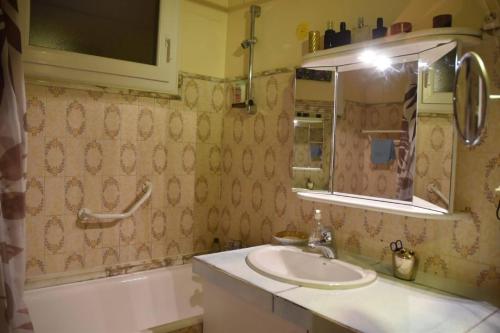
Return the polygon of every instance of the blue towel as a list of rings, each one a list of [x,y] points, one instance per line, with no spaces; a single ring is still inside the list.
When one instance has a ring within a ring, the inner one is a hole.
[[[386,164],[395,159],[395,152],[394,141],[390,139],[372,139],[371,146],[371,159],[372,163],[377,164]]]

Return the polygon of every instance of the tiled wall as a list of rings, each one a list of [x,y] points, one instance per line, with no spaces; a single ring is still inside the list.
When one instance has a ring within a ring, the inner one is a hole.
[[[27,219],[27,281],[101,270],[108,267],[205,251],[210,247],[218,223],[220,188],[222,115],[227,106],[225,84],[188,76],[183,79],[182,100],[171,100],[69,88],[49,87],[32,84],[27,85],[28,150]],[[146,179],[153,182],[152,198],[133,217],[110,225],[86,224],[77,220],[77,211],[85,206],[96,212],[116,212],[124,210],[133,203]]]
[[[325,223],[334,227],[337,248],[370,257],[390,268],[391,255],[388,245],[390,241],[401,239],[406,246],[415,250],[419,259],[418,282],[441,289],[494,302],[499,305],[500,297],[500,222],[495,219],[496,200],[493,192],[500,180],[500,156],[498,150],[498,143],[500,139],[500,115],[498,103],[492,105],[493,111],[489,113],[487,134],[481,145],[474,149],[468,149],[459,143],[456,184],[456,210],[466,210],[471,213],[471,218],[457,221],[440,221],[411,218],[323,204],[316,204],[298,199],[292,191],[292,180],[290,166],[293,143],[293,72],[256,77],[255,83],[258,111],[256,115],[248,116],[237,110],[230,110],[225,114],[222,141],[222,192],[220,234],[223,239],[240,238],[249,246],[270,241],[272,233],[288,228],[309,231],[314,208],[322,208]],[[496,58],[492,56],[486,57],[490,69]],[[496,89],[500,90],[500,84],[496,80]],[[500,51],[496,45],[497,58]]]
[[[73,89],[28,85],[29,150],[27,220],[28,253],[27,270],[29,279],[100,270],[113,265],[208,250],[214,234],[223,239],[241,239],[248,245],[270,242],[272,233],[288,228],[309,231],[315,206],[323,210],[325,223],[334,227],[337,246],[341,249],[369,256],[385,264],[390,264],[389,242],[398,238],[416,251],[420,262],[417,280],[422,283],[458,293],[497,302],[500,298],[500,225],[494,214],[497,202],[493,192],[500,179],[500,157],[498,150],[500,115],[498,103],[492,104],[493,112],[489,113],[487,134],[481,145],[474,149],[458,148],[456,206],[471,212],[472,219],[453,221],[436,221],[403,217],[302,201],[292,192],[293,102],[293,71],[281,71],[256,77],[255,84],[258,113],[252,116],[229,108],[228,90],[224,84],[198,78],[184,77],[181,102]],[[76,211],[82,206],[105,211],[119,210],[131,203],[143,179],[151,179],[155,187],[150,203],[132,218],[111,227],[86,228],[76,223]],[[488,68],[494,68],[500,51],[494,43],[484,43]],[[492,78],[498,92],[500,86],[497,73],[493,69]]]

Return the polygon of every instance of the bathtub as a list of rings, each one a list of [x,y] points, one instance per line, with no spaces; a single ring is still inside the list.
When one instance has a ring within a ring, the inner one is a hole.
[[[192,274],[191,264],[181,265],[112,277],[31,290],[25,291],[25,298],[36,333],[132,333],[166,332],[200,323],[203,310],[201,306],[202,298],[202,288],[198,277]]]

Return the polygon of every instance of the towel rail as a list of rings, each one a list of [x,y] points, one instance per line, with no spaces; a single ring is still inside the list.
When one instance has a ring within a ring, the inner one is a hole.
[[[136,202],[127,212],[121,213],[93,213],[89,208],[83,208],[79,210],[78,214],[78,218],[84,221],[89,219],[104,220],[118,220],[125,219],[133,215],[137,211],[139,207],[143,205],[146,200],[148,200],[151,195],[152,191],[152,182],[146,182],[143,186],[143,193],[142,197],[138,200]]]
[[[399,134],[404,133],[407,131],[401,130],[362,130],[361,133],[366,134]]]
[[[406,133],[406,131],[402,130],[385,130],[381,129],[383,130],[361,130],[362,135],[363,134],[367,134],[368,136],[369,141],[371,142],[372,138],[372,134],[399,134]],[[394,141],[393,139],[394,144],[398,145],[400,144],[400,140],[399,139],[395,139]]]

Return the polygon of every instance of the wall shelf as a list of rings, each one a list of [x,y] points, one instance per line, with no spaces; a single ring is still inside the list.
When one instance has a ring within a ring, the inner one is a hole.
[[[304,200],[317,202],[336,205],[353,208],[359,208],[370,211],[376,211],[389,214],[418,218],[436,220],[456,220],[469,219],[471,214],[464,212],[448,214],[445,210],[422,199],[415,197],[413,204],[409,204],[379,200],[372,198],[367,198],[359,196],[335,193],[319,193],[302,191],[297,193],[298,197]]]
[[[371,49],[383,49],[385,56],[389,57],[410,56],[443,44],[458,40],[467,45],[473,45],[480,42],[482,33],[479,29],[452,27],[450,28],[438,28],[418,30],[410,33],[404,33],[347,45],[339,47],[323,50],[313,53],[306,54],[303,59],[302,67],[330,67],[341,66],[351,64],[356,61],[361,51]]]

